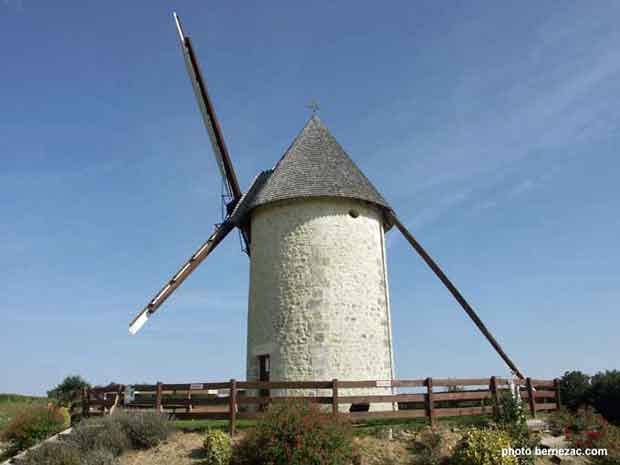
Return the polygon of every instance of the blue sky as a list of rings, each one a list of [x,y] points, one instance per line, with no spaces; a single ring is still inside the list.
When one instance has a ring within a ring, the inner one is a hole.
[[[42,393],[70,373],[80,373],[93,383],[218,380],[244,377],[248,263],[236,237],[231,235],[173,296],[136,337],[128,336],[127,323],[220,221],[220,179],[181,58],[171,13],[178,10],[198,53],[242,186],[246,187],[258,171],[273,166],[308,118],[307,102],[317,99],[322,120],[462,291],[519,366],[532,377],[553,377],[571,368],[590,372],[618,367],[620,220],[619,209],[620,38],[617,2],[352,2],[204,2],[47,2],[31,0],[0,0],[0,342],[2,349],[0,392]],[[397,377],[506,375],[505,366],[446,291],[395,230],[388,234],[388,258]]]

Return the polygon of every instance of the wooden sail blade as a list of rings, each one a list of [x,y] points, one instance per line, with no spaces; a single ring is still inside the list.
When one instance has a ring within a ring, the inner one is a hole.
[[[453,284],[437,264],[417,241],[414,237],[399,220],[393,211],[388,214],[390,222],[396,226],[406,239],[431,269],[453,296],[500,356],[512,371],[520,378],[524,378],[523,374],[517,367],[484,324],[477,314],[460,292]]]
[[[216,228],[214,232],[209,238],[184,264],[166,284],[144,308],[131,322],[129,326],[129,333],[136,334],[148,319],[183,282],[218,245],[235,226],[229,221],[226,221]]]
[[[231,196],[234,203],[238,201],[242,194],[223,135],[214,107],[207,90],[206,82],[203,77],[189,37],[185,36],[181,25],[180,18],[174,13],[174,17],[181,44],[184,59],[187,69],[202,117],[209,136],[219,170],[225,182],[227,193]]]

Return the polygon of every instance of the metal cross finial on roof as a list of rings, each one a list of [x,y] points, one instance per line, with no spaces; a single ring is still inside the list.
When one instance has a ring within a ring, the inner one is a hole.
[[[318,104],[315,100],[312,100],[310,103],[305,106],[307,108],[311,110],[312,111],[312,115],[314,115],[318,112],[320,108]]]

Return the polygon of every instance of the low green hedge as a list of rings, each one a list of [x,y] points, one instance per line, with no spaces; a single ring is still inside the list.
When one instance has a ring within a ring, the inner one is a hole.
[[[2,439],[10,443],[12,447],[19,451],[30,447],[70,426],[70,417],[66,409],[53,406],[33,405],[16,416],[2,431]]]
[[[233,453],[233,463],[239,465],[306,465],[310,464],[333,465],[350,465],[353,458],[352,428],[349,423],[322,411],[315,405],[297,401],[291,401],[271,405],[265,415],[258,421],[257,426],[246,435]]]
[[[26,454],[23,465],[119,465],[118,457],[127,449],[143,449],[155,446],[167,438],[171,430],[171,425],[167,418],[154,412],[125,412],[121,411],[111,416],[86,419],[77,424],[71,433],[63,437],[59,441],[46,443]]]

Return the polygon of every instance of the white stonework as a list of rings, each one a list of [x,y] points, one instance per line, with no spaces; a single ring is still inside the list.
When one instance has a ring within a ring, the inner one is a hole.
[[[340,198],[307,198],[277,202],[258,207],[251,214],[251,266],[248,319],[247,380],[258,379],[258,356],[268,354],[270,358],[270,380],[392,380],[394,375],[383,219],[379,207],[359,200]],[[340,395],[386,394],[392,392],[388,387],[365,390],[340,390]],[[392,408],[391,404],[380,404],[372,408]]]

